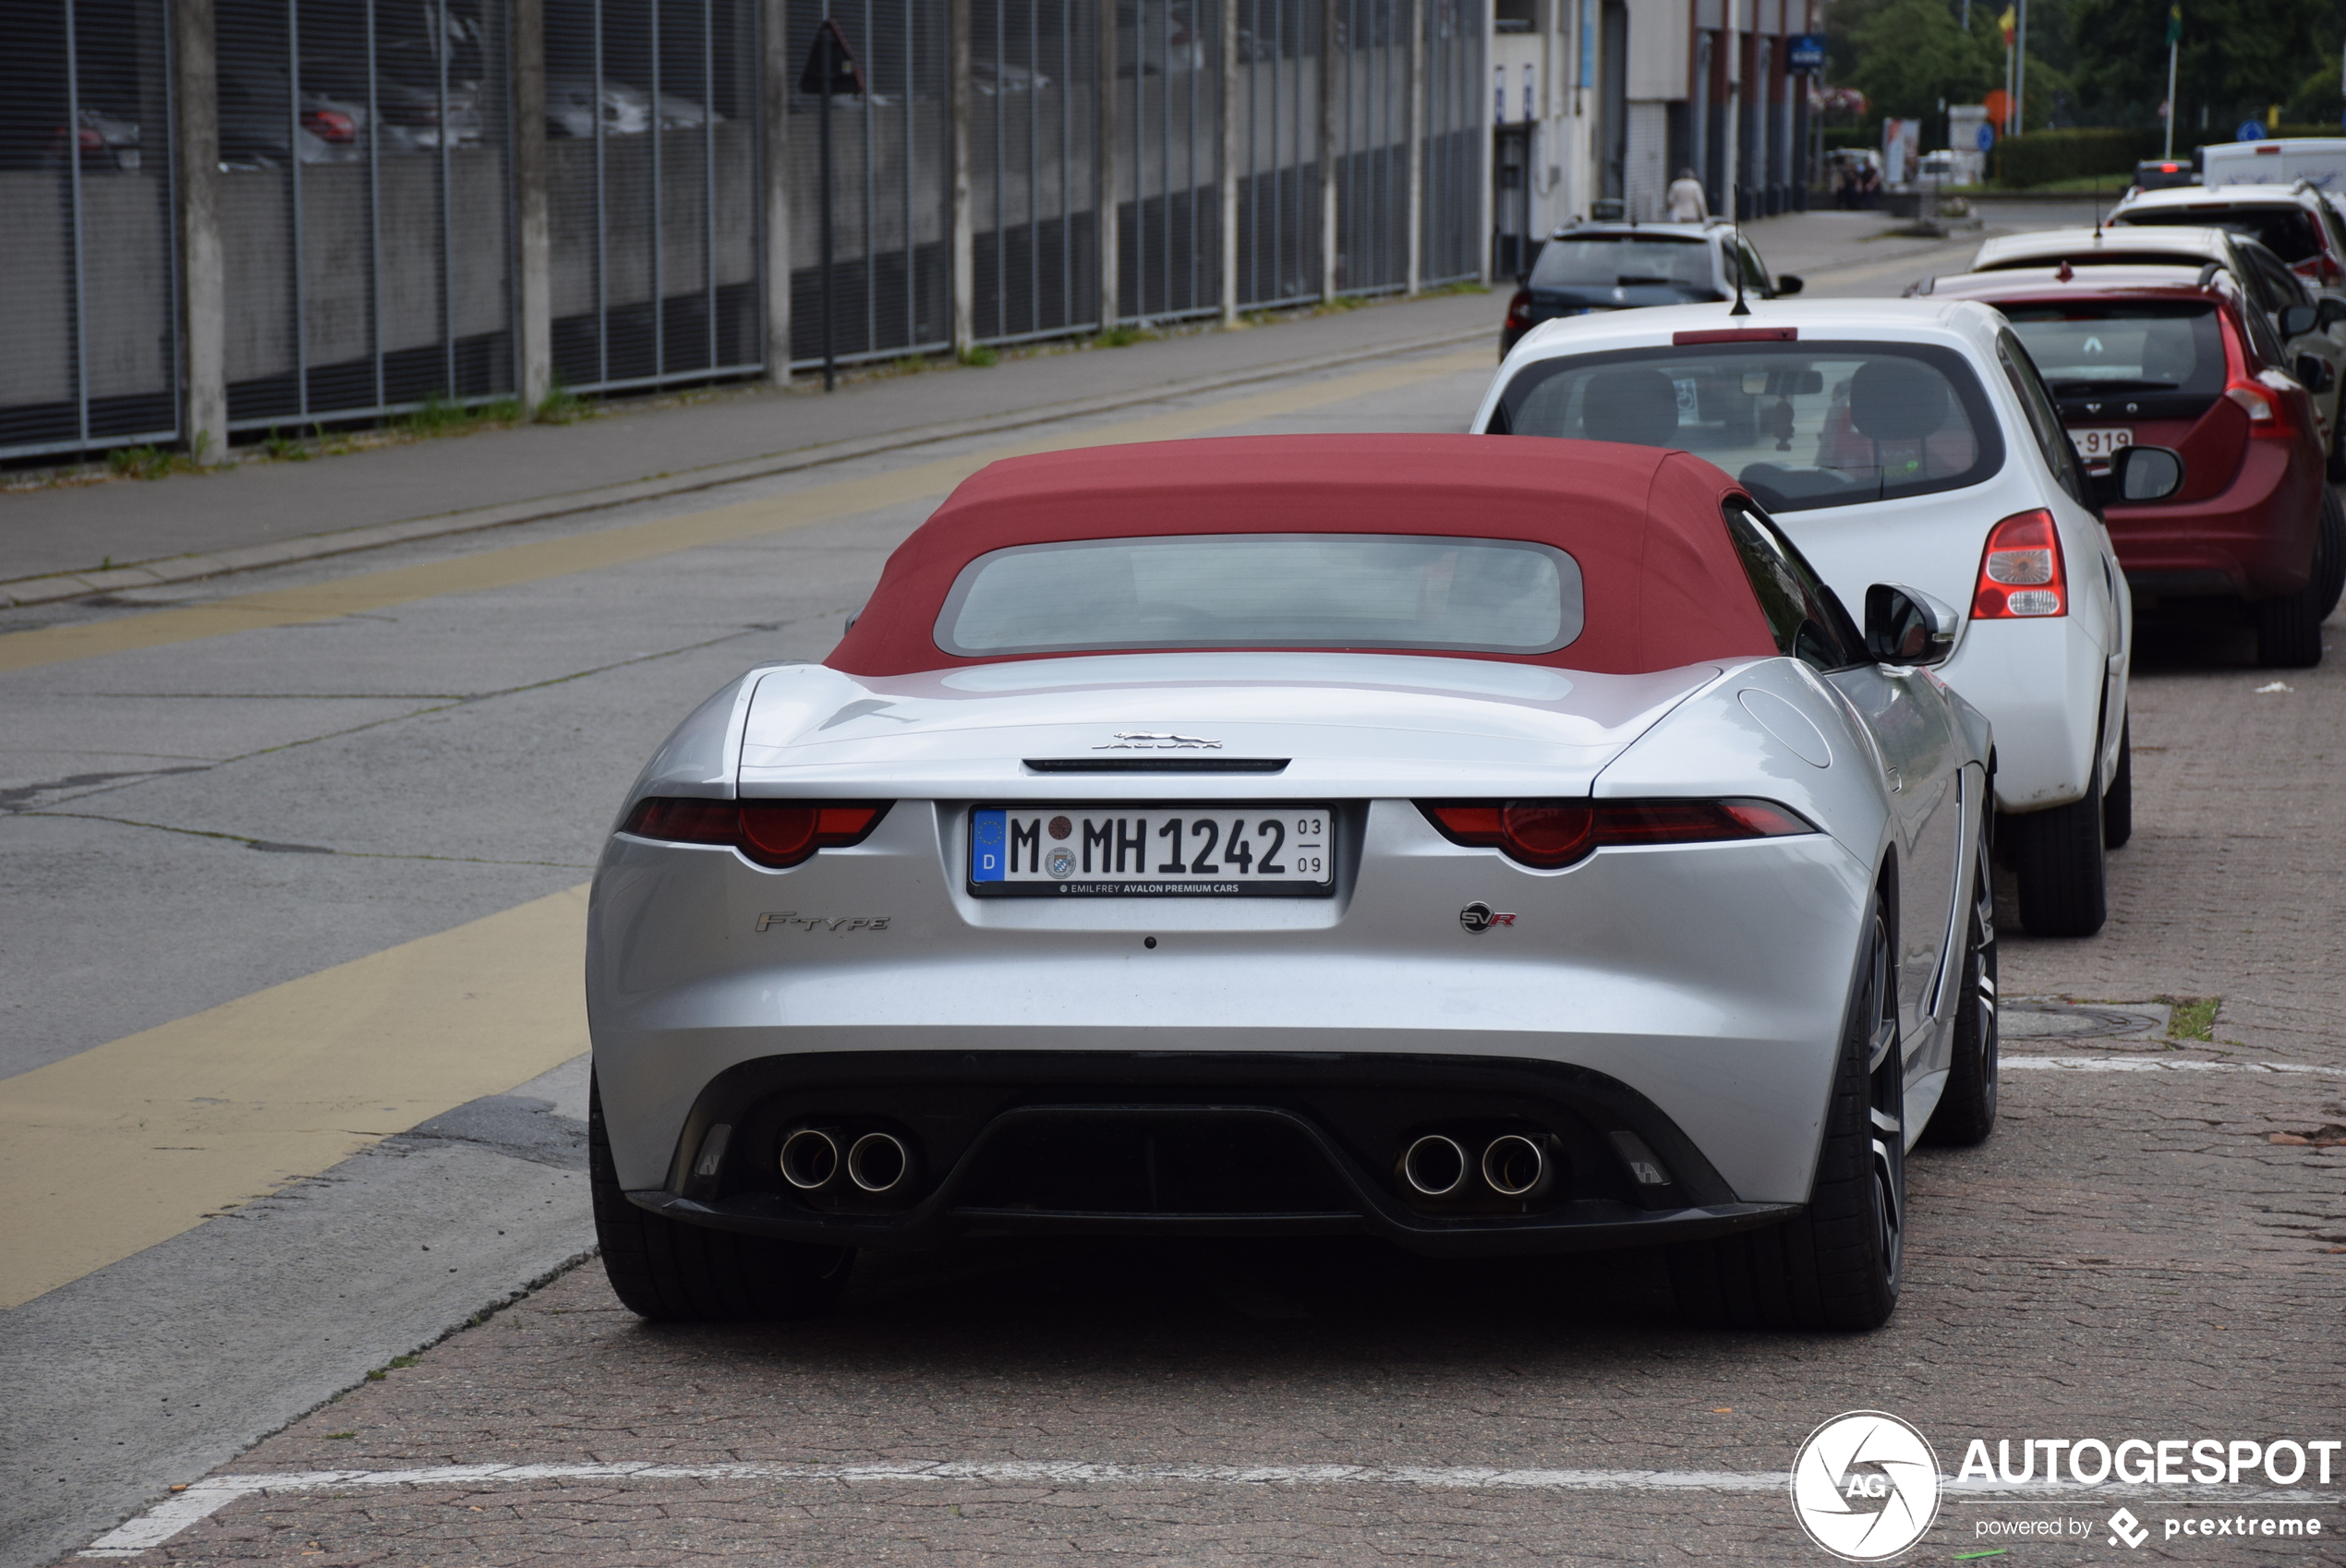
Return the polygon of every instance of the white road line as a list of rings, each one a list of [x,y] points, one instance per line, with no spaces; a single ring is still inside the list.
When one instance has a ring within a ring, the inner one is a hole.
[[[2006,1069],[2046,1069],[2084,1072],[2244,1072],[2313,1075],[2346,1078],[2346,1068],[2278,1062],[2237,1062],[2148,1057],[2111,1057],[2006,1055],[2001,1055],[2001,1066]]]
[[[479,1487],[570,1481],[733,1480],[865,1483],[946,1482],[1021,1485],[1392,1486],[1432,1490],[1758,1493],[1787,1491],[1792,1476],[1784,1472],[1518,1469],[1475,1466],[1133,1465],[1076,1462],[881,1462],[864,1464],[748,1463],[677,1465],[647,1461],[597,1464],[480,1465],[405,1469],[228,1474],[206,1478],[101,1538],[77,1555],[86,1558],[127,1557],[164,1544],[189,1526],[245,1496],[353,1488],[406,1486]],[[2039,1482],[2010,1484],[1966,1482],[1941,1477],[1941,1487],[1952,1495],[2086,1501],[2106,1489]],[[2335,1502],[2301,1490],[2267,1490],[2252,1500],[2228,1496],[2239,1488],[2183,1486],[2181,1490],[2236,1502]]]

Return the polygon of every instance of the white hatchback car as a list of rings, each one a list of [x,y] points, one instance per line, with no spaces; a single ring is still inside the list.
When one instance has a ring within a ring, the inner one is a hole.
[[[2104,854],[2132,831],[2126,703],[2133,609],[2094,488],[2026,351],[1996,310],[1972,302],[1868,301],[1760,302],[1740,318],[1715,305],[1665,308],[1556,320],[1539,327],[1505,360],[1470,428],[1480,433],[1591,440],[1683,449],[1724,468],[1770,513],[1844,602],[1861,602],[1869,584],[1900,582],[1960,609],[1959,642],[1937,673],[1992,722],[2001,854],[2016,871],[2023,923],[2033,935],[2091,935],[2105,920]],[[2169,457],[2117,464],[2129,500],[2172,493],[2182,468]]]

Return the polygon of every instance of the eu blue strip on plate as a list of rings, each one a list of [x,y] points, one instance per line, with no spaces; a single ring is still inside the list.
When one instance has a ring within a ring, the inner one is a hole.
[[[976,811],[973,814],[973,829],[971,879],[975,882],[999,882],[1005,879],[1004,849],[1006,813],[1000,809]]]

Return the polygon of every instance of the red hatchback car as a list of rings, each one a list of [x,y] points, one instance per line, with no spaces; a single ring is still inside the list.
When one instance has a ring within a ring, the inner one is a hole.
[[[2173,266],[2062,268],[1940,276],[1926,292],[1989,303],[2005,314],[2054,395],[2072,441],[2092,470],[2105,468],[2115,451],[2135,444],[2172,448],[2185,464],[2183,486],[2172,498],[2153,504],[2110,502],[2104,515],[2139,608],[2243,606],[2256,631],[2259,664],[2304,668],[2321,660],[2321,626],[2346,585],[2346,512],[2326,481],[2324,448],[2308,389],[2283,367],[2281,345],[2228,273]],[[2326,376],[2328,368],[2307,365],[2303,373]]]

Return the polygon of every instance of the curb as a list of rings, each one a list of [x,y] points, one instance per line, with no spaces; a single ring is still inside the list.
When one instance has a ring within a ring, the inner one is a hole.
[[[53,603],[97,595],[162,586],[383,548],[396,544],[502,527],[669,497],[947,440],[1046,424],[1073,415],[1106,412],[1387,357],[1491,340],[1492,332],[1481,330],[1413,339],[1156,386],[1111,397],[1046,404],[981,418],[913,428],[857,440],[715,464],[662,477],[260,545],[164,558],[110,569],[0,581],[0,609]]]

